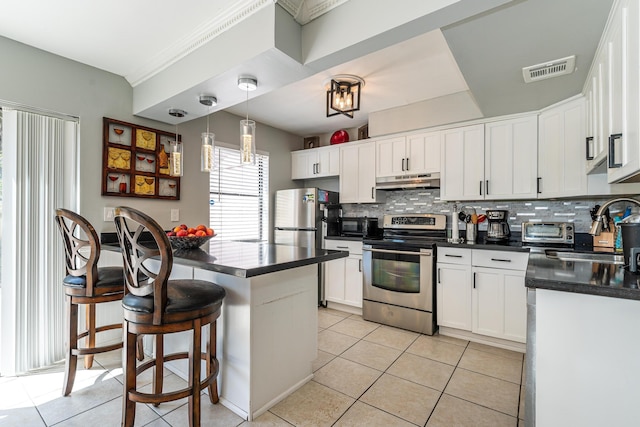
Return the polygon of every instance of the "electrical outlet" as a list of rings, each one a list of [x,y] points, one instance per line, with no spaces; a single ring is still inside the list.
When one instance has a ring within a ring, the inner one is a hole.
[[[175,222],[179,221],[179,209],[171,209],[171,221]]]
[[[107,222],[112,221],[114,220],[115,208],[111,207],[105,207],[104,210],[104,221]]]

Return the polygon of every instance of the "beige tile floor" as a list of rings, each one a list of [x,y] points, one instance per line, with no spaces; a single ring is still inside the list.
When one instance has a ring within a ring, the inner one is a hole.
[[[417,426],[523,426],[523,354],[438,335],[432,337],[364,321],[361,317],[329,309],[320,309],[318,313],[318,357],[314,364],[315,378],[253,422],[246,422],[220,404],[212,405],[203,399],[202,410],[202,426]],[[122,379],[119,351],[97,356],[95,366],[89,370],[79,369],[73,392],[69,398],[60,396],[63,365],[17,377],[0,377],[0,426],[120,426]],[[156,407],[137,404],[136,426],[187,426],[186,399]],[[184,381],[168,371],[164,383],[173,389],[185,386]],[[142,379],[142,385],[151,381],[148,377]]]

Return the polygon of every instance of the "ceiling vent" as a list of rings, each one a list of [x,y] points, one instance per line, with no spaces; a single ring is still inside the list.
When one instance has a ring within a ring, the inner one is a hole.
[[[522,68],[525,83],[528,83],[550,78],[573,73],[575,69],[575,55],[570,56],[553,61]]]

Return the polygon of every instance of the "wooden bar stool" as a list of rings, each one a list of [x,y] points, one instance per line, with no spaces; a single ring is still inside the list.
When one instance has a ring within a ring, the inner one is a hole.
[[[219,366],[216,356],[216,321],[220,314],[223,300],[226,294],[225,289],[211,282],[196,280],[169,280],[173,262],[173,255],[168,237],[155,220],[143,213],[132,208],[120,207],[115,210],[115,224],[124,260],[126,289],[122,303],[124,311],[124,382],[122,426],[134,426],[135,403],[151,403],[157,406],[161,403],[188,397],[189,415],[189,426],[200,426],[200,396],[203,389],[208,387],[210,400],[214,404],[218,402],[217,377]],[[189,358],[189,382],[186,388],[172,392],[163,393],[163,362]],[[163,334],[192,330],[192,338],[189,351],[165,355],[163,345]],[[156,335],[155,358],[136,367],[135,358],[136,337],[141,334]],[[136,376],[150,368],[154,368],[152,393],[141,393],[136,388]],[[208,342],[204,353],[201,348],[201,327],[209,325]],[[156,244],[139,241],[144,230],[150,232]],[[148,260],[152,257],[159,261],[159,268],[149,269]],[[201,363],[204,359],[206,366],[206,378],[201,379]]]
[[[65,375],[62,395],[66,396],[71,393],[76,375],[77,357],[84,356],[84,363],[86,370],[92,367],[94,355],[122,348],[123,342],[99,347],[95,346],[96,333],[123,327],[121,323],[95,327],[96,304],[121,300],[124,295],[124,272],[122,267],[97,267],[101,248],[97,233],[93,227],[84,217],[65,209],[57,209],[55,219],[63,239],[67,274],[63,280],[67,318],[67,337]],[[78,306],[86,304],[86,329],[78,334]],[[78,346],[78,339],[86,338],[86,346],[82,348]]]

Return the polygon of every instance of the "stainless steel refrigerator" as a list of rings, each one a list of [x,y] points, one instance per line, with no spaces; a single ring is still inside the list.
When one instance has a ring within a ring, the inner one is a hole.
[[[284,244],[305,247],[323,248],[323,236],[339,235],[340,229],[340,216],[339,193],[315,188],[280,190],[276,192],[275,201],[275,221],[274,240],[276,244]],[[318,264],[318,306],[326,306],[324,287],[324,264]]]
[[[278,190],[275,195],[275,221],[274,240],[276,244],[286,244],[296,246],[322,248],[324,235],[337,235],[339,231],[339,193],[315,188],[302,188],[298,189]]]

